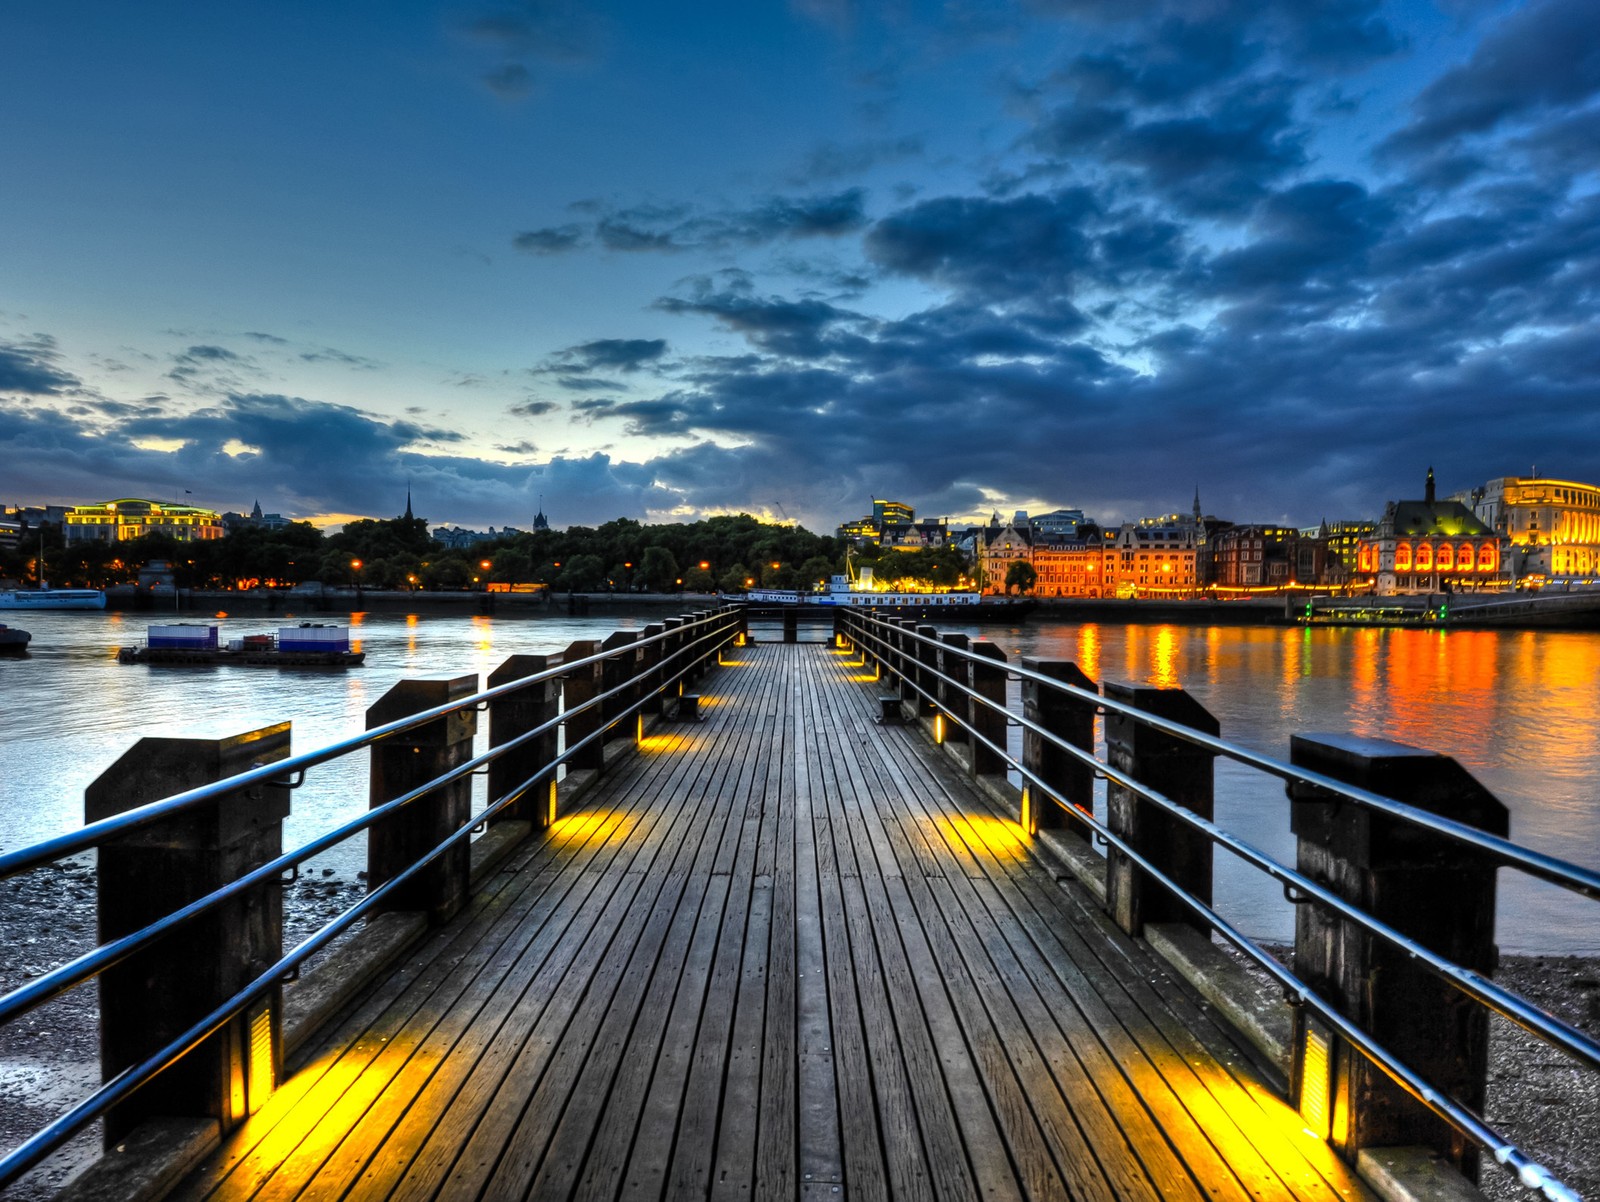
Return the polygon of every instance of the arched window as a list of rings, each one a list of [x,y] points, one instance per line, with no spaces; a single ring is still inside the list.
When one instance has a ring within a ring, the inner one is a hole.
[[[1477,558],[1478,570],[1482,572],[1493,572],[1497,570],[1497,554],[1496,545],[1491,542],[1486,542],[1480,545]]]
[[[1433,567],[1433,548],[1431,543],[1425,541],[1418,544],[1415,551],[1414,564],[1417,571],[1430,571]]]
[[[1455,563],[1454,548],[1449,542],[1439,544],[1435,561],[1437,568],[1442,571],[1452,569]]]
[[[1394,568],[1398,572],[1410,571],[1412,567],[1412,549],[1409,543],[1402,542],[1397,545],[1395,552]]]

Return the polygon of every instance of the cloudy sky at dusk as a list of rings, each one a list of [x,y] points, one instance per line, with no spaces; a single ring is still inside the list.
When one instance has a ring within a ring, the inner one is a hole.
[[[1208,511],[1240,521],[1375,517],[1387,498],[1415,495],[1430,462],[1446,492],[1512,473],[1600,479],[1600,5],[1593,0],[738,0],[678,5],[617,0],[142,5],[26,0],[0,9],[6,68],[0,136],[0,501],[13,504],[153,497],[326,520],[398,513],[408,479],[420,514],[442,524],[528,526],[539,496],[556,525],[748,511],[827,529],[886,495],[953,519],[1070,504],[1108,521],[1186,508],[1197,484]]]

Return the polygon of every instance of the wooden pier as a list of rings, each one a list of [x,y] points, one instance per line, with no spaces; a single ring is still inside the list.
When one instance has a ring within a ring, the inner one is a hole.
[[[469,902],[289,1061],[280,1087],[176,1192],[181,1198],[843,1198],[1142,1199],[1367,1197],[1366,1187],[1283,1099],[1284,1083],[1143,942],[1126,937],[1067,872],[986,800],[916,728],[879,724],[876,691],[841,650],[817,643],[745,645],[700,683],[702,722],[658,725],[603,774],[577,807],[522,844]]]

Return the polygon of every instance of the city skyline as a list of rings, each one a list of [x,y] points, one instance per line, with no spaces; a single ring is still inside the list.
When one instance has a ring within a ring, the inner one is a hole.
[[[0,19],[16,72],[0,140],[14,182],[1,202],[10,234],[0,306],[0,444],[10,502],[158,495],[229,510],[243,494],[287,515],[333,523],[408,480],[436,525],[525,525],[540,493],[563,525],[744,511],[829,530],[873,496],[919,496],[918,511],[964,521],[1070,505],[1115,522],[1180,507],[1197,483],[1210,511],[1303,525],[1413,495],[1429,462],[1448,494],[1537,464],[1560,479],[1594,480],[1600,352],[1591,305],[1599,272],[1600,12],[1586,0],[1151,3],[1130,18],[1101,0],[866,6],[830,0],[661,12],[642,5],[528,1],[286,11],[270,23],[192,3],[146,13],[99,2],[12,6]]]

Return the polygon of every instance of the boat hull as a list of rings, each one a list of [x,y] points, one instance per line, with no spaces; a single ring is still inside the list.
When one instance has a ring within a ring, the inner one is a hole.
[[[316,651],[304,652],[267,649],[237,651],[220,648],[149,647],[120,647],[117,658],[120,663],[177,666],[236,665],[255,667],[308,668],[351,667],[363,664],[365,652],[356,651]]]
[[[0,610],[104,610],[106,606],[105,594],[99,590],[56,589],[0,591]]]

